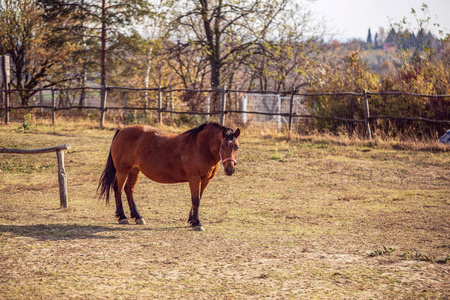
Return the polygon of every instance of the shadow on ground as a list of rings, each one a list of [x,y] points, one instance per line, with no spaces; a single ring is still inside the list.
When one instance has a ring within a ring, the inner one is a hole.
[[[20,236],[33,238],[37,240],[64,240],[87,239],[114,239],[118,236],[110,235],[100,235],[97,233],[107,232],[109,233],[114,232],[135,231],[146,230],[171,231],[181,229],[186,227],[154,228],[129,225],[131,226],[120,226],[116,225],[106,226],[78,225],[74,224],[70,225],[64,224],[65,225],[53,224],[48,225],[40,224],[35,225],[0,225],[0,233],[10,233],[14,236]]]

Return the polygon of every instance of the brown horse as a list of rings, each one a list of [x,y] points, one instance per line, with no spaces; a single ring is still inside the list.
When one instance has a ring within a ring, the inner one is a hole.
[[[234,173],[239,144],[237,139],[240,133],[239,127],[235,132],[230,128],[222,126],[216,123],[207,123],[178,135],[164,132],[154,127],[140,125],[127,127],[117,131],[113,139],[106,165],[99,182],[100,197],[105,197],[108,204],[111,189],[115,192],[116,214],[120,224],[129,224],[128,220],[124,213],[121,198],[122,190],[125,190],[132,218],[135,218],[136,224],[147,224],[139,213],[133,197],[135,187],[141,172],[150,179],[159,183],[172,183],[189,182],[192,204],[188,221],[195,230],[203,230],[199,215],[200,200],[205,189],[209,182],[215,175],[221,163],[223,164],[225,173],[230,176]]]

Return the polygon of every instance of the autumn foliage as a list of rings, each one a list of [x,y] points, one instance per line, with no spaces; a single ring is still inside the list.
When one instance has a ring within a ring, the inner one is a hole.
[[[363,134],[365,110],[363,91],[367,90],[373,132],[381,136],[395,136],[405,134],[434,137],[444,132],[449,124],[432,121],[450,119],[450,98],[406,95],[401,93],[428,95],[449,95],[450,67],[450,38],[436,37],[424,30],[424,21],[416,32],[408,28],[390,29],[388,35],[382,28],[365,41],[357,40],[342,42],[334,40],[326,43],[326,28],[317,22],[311,13],[294,0],[208,1],[193,1],[189,0],[152,2],[143,0],[124,1],[112,0],[95,1],[29,0],[19,2],[8,0],[0,3],[0,55],[10,55],[12,64],[12,88],[11,101],[27,107],[34,103],[38,87],[64,89],[58,96],[58,107],[82,106],[97,94],[88,94],[81,88],[105,86],[148,88],[166,87],[191,90],[170,94],[178,106],[194,112],[205,108],[206,95],[192,90],[226,88],[237,90],[273,91],[285,94],[294,91],[305,95],[304,100],[310,114],[316,117],[309,120],[307,129],[334,132],[344,131],[350,134]],[[155,92],[133,92],[125,90],[108,91],[108,101],[142,108],[155,98]],[[211,104],[217,110],[220,99],[212,93]],[[236,100],[234,108],[239,109]]]

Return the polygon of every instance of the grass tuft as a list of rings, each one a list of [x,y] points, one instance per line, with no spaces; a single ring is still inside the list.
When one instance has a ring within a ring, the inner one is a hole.
[[[375,257],[383,255],[390,255],[396,250],[393,248],[388,247],[384,246],[383,245],[383,249],[378,249],[370,253],[369,254],[370,257]]]

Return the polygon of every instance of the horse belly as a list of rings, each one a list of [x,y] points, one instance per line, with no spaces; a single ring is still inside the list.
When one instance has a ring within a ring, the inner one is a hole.
[[[153,164],[148,164],[140,166],[139,167],[142,173],[147,177],[153,181],[160,183],[175,183],[186,182],[188,181],[186,175],[180,166],[176,168],[169,163],[163,164],[160,162]]]

